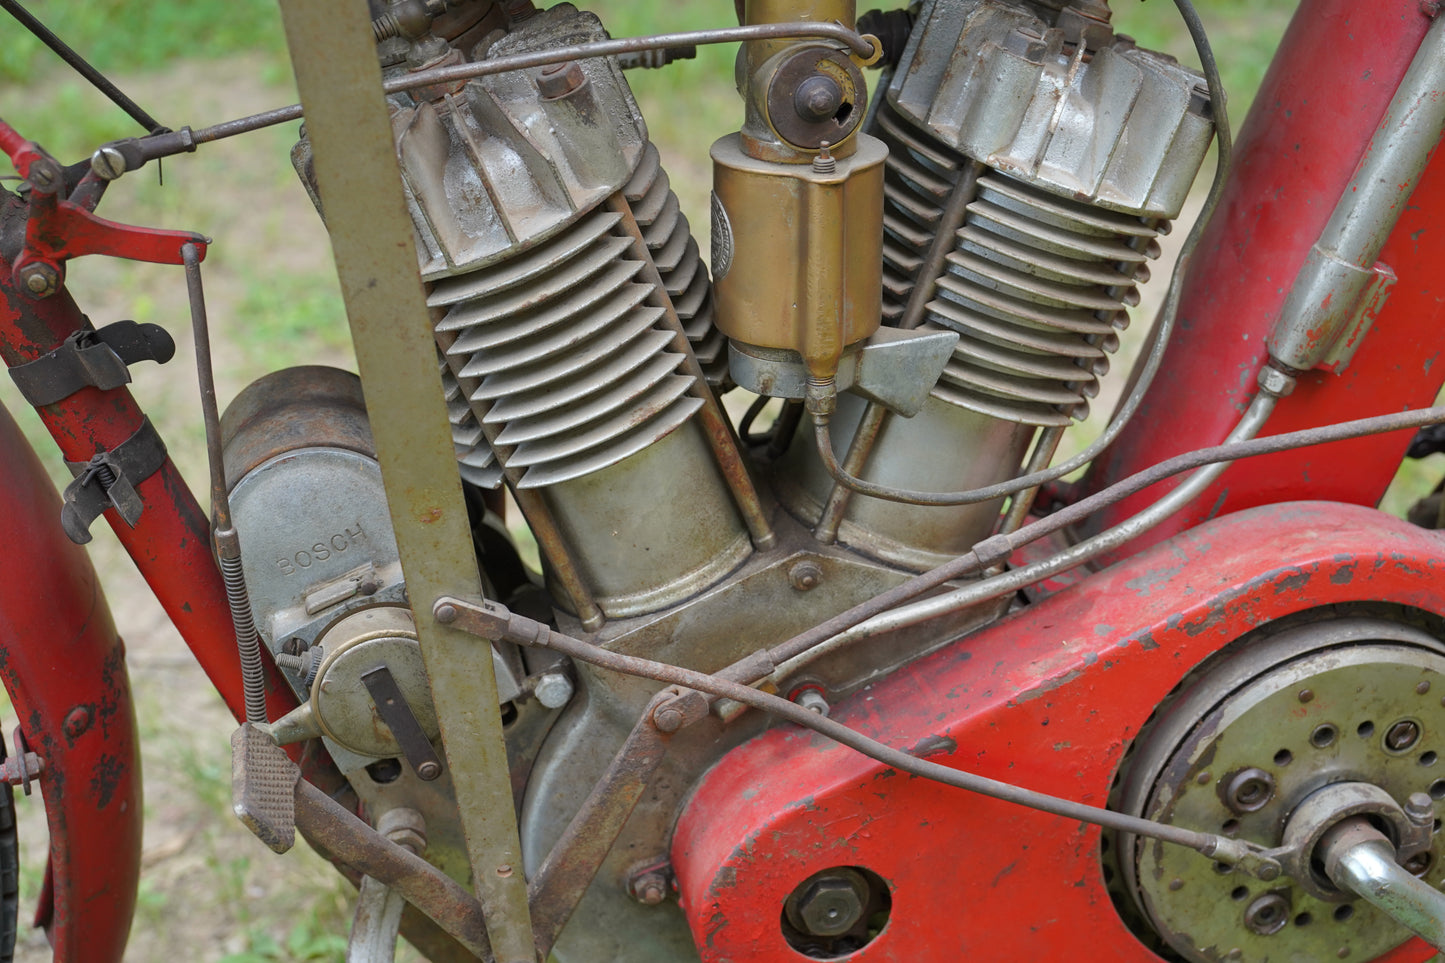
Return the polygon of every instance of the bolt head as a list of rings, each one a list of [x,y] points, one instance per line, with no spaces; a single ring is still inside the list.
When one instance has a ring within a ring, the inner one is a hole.
[[[653,713],[653,721],[658,730],[665,733],[672,733],[678,731],[685,721],[683,713],[675,707],[668,705],[662,705]]]
[[[799,117],[806,121],[814,123],[822,121],[834,115],[842,105],[844,94],[843,89],[833,78],[822,75],[814,75],[803,80],[796,89],[794,96],[794,107]]]
[[[537,76],[537,85],[542,97],[547,100],[557,99],[578,90],[586,81],[586,76],[577,61],[567,61],[559,64],[553,64],[543,67]]]
[[[113,147],[100,147],[91,157],[90,166],[95,175],[103,180],[110,181],[117,179],[126,172],[126,162],[119,150]]]
[[[444,603],[434,608],[434,616],[438,622],[446,624],[455,621],[458,615],[457,609],[452,604]]]
[[[557,709],[566,705],[571,699],[574,693],[574,688],[570,679],[563,673],[544,673],[537,680],[533,688],[533,693],[541,705],[551,709]]]
[[[667,881],[660,872],[648,872],[634,879],[631,887],[634,897],[644,905],[653,906],[661,904],[667,897]]]
[[[440,776],[441,772],[441,765],[435,761],[429,760],[421,763],[416,769],[418,777],[425,781],[429,781],[434,780]]]

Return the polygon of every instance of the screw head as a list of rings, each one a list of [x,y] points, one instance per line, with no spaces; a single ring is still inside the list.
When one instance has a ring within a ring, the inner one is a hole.
[[[434,780],[440,776],[441,772],[441,767],[439,763],[435,761],[429,760],[421,763],[416,769],[418,777],[425,781],[429,781]]]
[[[788,574],[789,582],[796,591],[808,591],[820,584],[823,578],[823,572],[821,567],[816,561],[804,560],[796,563],[790,567]]]
[[[110,181],[117,179],[126,172],[126,163],[125,159],[119,150],[113,147],[105,146],[95,151],[90,160],[90,166],[95,175],[103,180]]]
[[[46,193],[51,193],[59,187],[61,182],[61,175],[57,164],[48,158],[42,158],[33,160],[25,177],[33,189]]]
[[[1413,747],[1421,735],[1419,724],[1409,719],[1399,721],[1390,726],[1385,735],[1385,745],[1387,749],[1397,752],[1403,752]]]
[[[548,65],[542,68],[537,77],[538,89],[544,99],[549,100],[558,99],[579,89],[586,82],[586,76],[577,61],[567,61],[563,63]]]

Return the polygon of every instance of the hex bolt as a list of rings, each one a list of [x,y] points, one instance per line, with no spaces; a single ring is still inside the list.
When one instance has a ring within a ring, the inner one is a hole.
[[[425,851],[427,842],[425,818],[417,810],[406,807],[399,807],[385,811],[377,820],[375,826],[378,833],[415,854],[420,855]]]
[[[1411,720],[1401,720],[1390,726],[1385,736],[1385,745],[1390,751],[1403,752],[1413,747],[1420,737],[1420,729],[1419,724]]]
[[[1224,791],[1224,801],[1229,808],[1236,813],[1254,812],[1264,807],[1273,797],[1275,789],[1275,780],[1269,773],[1257,768],[1250,768],[1238,772],[1229,779]]]
[[[830,711],[830,705],[827,699],[821,691],[815,688],[806,688],[799,692],[793,701],[799,706],[826,718]]]
[[[809,591],[822,582],[823,572],[821,567],[817,562],[805,560],[797,562],[789,568],[788,576],[791,586],[798,591]]]
[[[579,89],[586,82],[586,77],[577,61],[567,61],[562,63],[548,65],[542,68],[537,78],[538,89],[544,99],[549,100],[558,99]]]
[[[116,180],[126,172],[126,163],[125,159],[119,150],[113,147],[101,147],[94,152],[91,158],[90,165],[94,174],[103,180],[110,181]]]
[[[573,683],[565,674],[557,672],[548,672],[539,676],[533,687],[533,693],[540,704],[549,709],[557,709],[566,705],[571,699],[574,693]]]
[[[31,295],[37,298],[46,298],[56,293],[60,286],[60,277],[58,271],[49,264],[41,263],[33,263],[22,266],[19,272],[19,281]]]
[[[1290,904],[1288,899],[1280,893],[1268,893],[1254,900],[1245,911],[1244,918],[1245,925],[1253,932],[1260,935],[1271,935],[1280,931],[1288,921],[1290,913]]]
[[[1417,826],[1433,826],[1435,814],[1432,797],[1428,793],[1416,792],[1409,795],[1404,807],[1404,811],[1408,819]]]
[[[795,917],[801,928],[813,936],[839,936],[852,930],[862,919],[865,907],[862,897],[854,883],[845,877],[825,875],[813,881],[797,899]]]

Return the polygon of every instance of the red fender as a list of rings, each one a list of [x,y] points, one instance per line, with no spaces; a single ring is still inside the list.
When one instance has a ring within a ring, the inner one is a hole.
[[[1105,570],[878,682],[834,706],[831,718],[895,747],[933,747],[929,760],[1102,806],[1128,743],[1182,676],[1209,655],[1260,625],[1295,612],[1364,599],[1445,614],[1445,537],[1365,508],[1335,503],[1293,503],[1249,510],[1210,522]],[[732,750],[700,782],[677,825],[671,854],[682,906],[704,961],[800,960],[781,935],[778,910],[790,892],[813,873],[840,864],[864,866],[889,882],[893,912],[881,935],[847,958],[850,963],[1080,959],[1158,963],[1119,919],[1104,885],[1097,828],[913,778],[808,731],[786,724]],[[1419,963],[1434,952],[1418,940],[1381,957],[1390,963]]]
[[[29,746],[44,761],[38,787],[43,791],[50,838],[50,870],[37,922],[48,927],[56,961],[108,962],[122,959],[137,894],[142,824],[140,762],[134,712],[122,646],[88,554],[66,538],[59,523],[61,503],[54,486],[8,412],[0,407],[0,640],[0,679],[8,692]]]

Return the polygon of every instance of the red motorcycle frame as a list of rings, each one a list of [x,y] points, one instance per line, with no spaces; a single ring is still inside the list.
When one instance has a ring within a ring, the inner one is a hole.
[[[1127,740],[1185,671],[1262,622],[1313,607],[1367,598],[1445,615],[1445,541],[1373,511],[1402,458],[1410,434],[1396,433],[1258,458],[1234,466],[1153,538],[1175,538],[1073,582],[1066,590],[887,679],[869,704],[914,707],[881,715],[862,704],[840,703],[833,716],[897,746],[941,736],[954,747],[933,758],[1101,805]],[[886,773],[873,761],[788,728],[774,730],[728,755],[704,780],[678,826],[673,853],[684,908],[705,959],[790,959],[776,932],[777,907],[788,891],[840,846],[889,869],[899,924],[855,956],[860,960],[1016,959],[1024,947],[997,939],[1000,930],[1034,933],[1027,952],[1073,954],[1082,938],[1127,960],[1154,959],[1120,924],[1099,879],[1097,830]],[[1100,487],[1171,454],[1220,442],[1250,395],[1269,331],[1294,276],[1374,136],[1377,124],[1437,8],[1419,0],[1305,0],[1290,27],[1240,136],[1232,180],[1187,279],[1178,332],[1141,417],[1095,465],[1088,484]],[[121,647],[86,555],[60,533],[58,498],[9,416],[0,415],[0,517],[7,519],[0,563],[0,674],[19,715],[25,743],[41,758],[51,842],[48,879],[36,920],[50,931],[56,961],[120,959],[136,897],[140,853],[139,754]],[[1399,279],[1347,370],[1307,372],[1270,423],[1274,433],[1431,403],[1442,383],[1445,229],[1445,169],[1435,156],[1380,256]],[[233,713],[242,716],[241,671],[204,512],[168,461],[136,488],[145,509],[133,528],[109,511],[105,515]],[[88,324],[66,291],[38,300],[13,279],[14,264],[0,260],[0,355],[11,366],[40,358]],[[128,391],[89,388],[41,409],[42,418],[69,461],[83,462],[133,436],[144,417]],[[935,881],[955,875],[967,852],[966,899],[987,926],[950,922]],[[272,676],[267,693],[273,718],[294,705],[288,689]],[[1147,502],[1142,494],[1109,509],[1100,526],[1129,515]],[[1413,941],[1388,956],[1399,961],[1424,959],[1430,950]],[[746,795],[760,771],[786,774]]]

